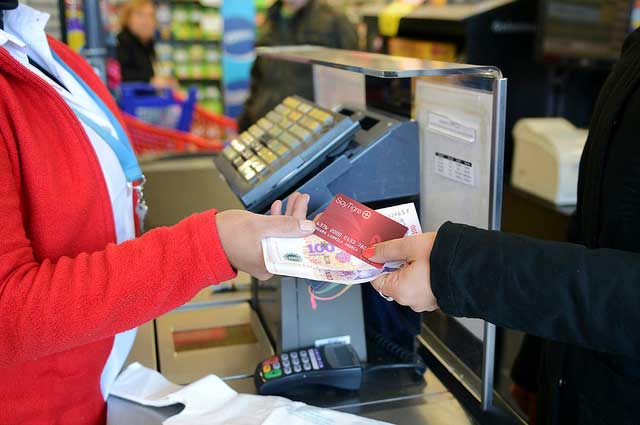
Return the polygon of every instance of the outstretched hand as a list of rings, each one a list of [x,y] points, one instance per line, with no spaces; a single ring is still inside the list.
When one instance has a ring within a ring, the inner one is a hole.
[[[302,237],[312,234],[315,230],[315,223],[306,219],[309,195],[296,193],[289,196],[286,211],[282,213],[282,202],[278,200],[273,203],[271,209],[271,216],[261,215],[239,210],[228,210],[217,214],[216,223],[221,243],[229,261],[234,268],[244,271],[261,280],[268,280],[272,276],[266,269],[263,256],[261,240],[266,237]]]
[[[376,290],[386,297],[390,297],[400,304],[408,306],[417,312],[432,311],[438,308],[437,301],[431,289],[430,274],[430,264],[429,259],[437,233],[426,233],[420,235],[412,236],[380,243],[366,249],[362,254],[369,260],[380,263],[401,260],[407,262],[404,267],[394,272],[378,277],[372,284]]]

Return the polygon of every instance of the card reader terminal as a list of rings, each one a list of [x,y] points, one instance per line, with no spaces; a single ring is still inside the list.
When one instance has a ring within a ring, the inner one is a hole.
[[[298,96],[290,96],[232,141],[215,160],[216,165],[233,190],[249,211],[260,212],[268,208],[269,204],[303,179],[329,156],[345,148],[356,132],[360,128],[359,123],[344,115],[321,107]]]
[[[258,365],[255,374],[255,382],[258,393],[264,395],[272,395],[285,393],[299,386],[314,384],[323,385],[350,390],[356,390],[361,387],[363,371],[357,353],[350,344],[333,344],[317,347],[310,347],[283,353],[265,360]]]

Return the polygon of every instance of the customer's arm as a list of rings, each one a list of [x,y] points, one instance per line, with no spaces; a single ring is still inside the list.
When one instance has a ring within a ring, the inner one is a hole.
[[[582,345],[598,350],[616,352],[640,357],[640,333],[637,328],[640,321],[640,254],[608,249],[588,249],[581,245],[544,241],[503,233],[486,231],[462,225],[446,224],[439,230],[431,256],[431,280],[438,304],[444,311],[455,316],[480,317],[498,325],[522,330],[539,336]]]
[[[380,262],[382,251],[411,259],[412,265],[401,274],[390,275],[383,289],[385,293],[419,309],[441,308],[445,312],[455,316],[481,318],[501,326],[517,329],[542,337],[580,345],[597,350],[617,353],[630,356],[640,356],[640,333],[637,328],[640,318],[640,254],[608,249],[587,249],[580,245],[544,241],[498,232],[486,231],[467,226],[448,223],[440,228],[434,243],[433,234],[418,236],[416,245],[425,258],[420,258],[414,249],[400,246],[410,242],[399,241],[396,247],[381,246],[372,258]],[[410,297],[403,295],[410,288],[415,291],[416,285],[421,290]],[[380,288],[380,278],[374,285]]]
[[[97,341],[137,326],[188,301],[203,287],[233,278],[235,274],[232,266],[266,277],[260,244],[261,237],[267,233],[280,233],[284,236],[297,236],[313,232],[313,228],[301,231],[305,222],[294,217],[275,217],[260,216],[242,211],[230,211],[217,214],[213,211],[193,215],[172,227],[154,229],[137,239],[117,245],[110,244],[100,251],[83,253],[71,258],[37,259],[25,226],[26,215],[19,177],[14,174],[5,143],[0,138],[0,368]]]

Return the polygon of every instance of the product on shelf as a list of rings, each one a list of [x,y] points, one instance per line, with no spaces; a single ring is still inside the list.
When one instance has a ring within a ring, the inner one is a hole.
[[[218,10],[209,8],[196,3],[183,4],[179,3],[175,3],[172,7],[172,17],[170,25],[172,37],[176,40],[188,41],[191,40],[200,40],[215,41],[221,39],[222,29],[222,20]]]
[[[223,0],[158,0],[157,13],[158,29],[156,73],[165,77],[173,76],[184,90],[195,84],[198,89],[198,104],[211,112],[223,113],[224,105],[221,84],[223,71],[221,50],[224,22],[221,12]],[[272,4],[274,0],[256,0],[256,8],[264,14],[266,8]]]

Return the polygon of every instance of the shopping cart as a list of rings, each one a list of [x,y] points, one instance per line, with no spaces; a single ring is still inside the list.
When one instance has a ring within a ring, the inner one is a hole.
[[[168,152],[192,152],[199,151],[216,152],[221,150],[224,146],[224,140],[232,137],[237,131],[237,125],[235,120],[224,116],[209,112],[196,103],[197,92],[192,88],[187,95],[176,93],[169,89],[157,89],[145,84],[127,84],[122,86],[119,102],[133,147],[137,154]]]
[[[148,123],[187,132],[190,131],[197,97],[197,89],[193,87],[189,89],[188,94],[184,99],[177,99],[172,88],[159,88],[147,83],[122,83],[119,88],[118,104],[123,111]]]

